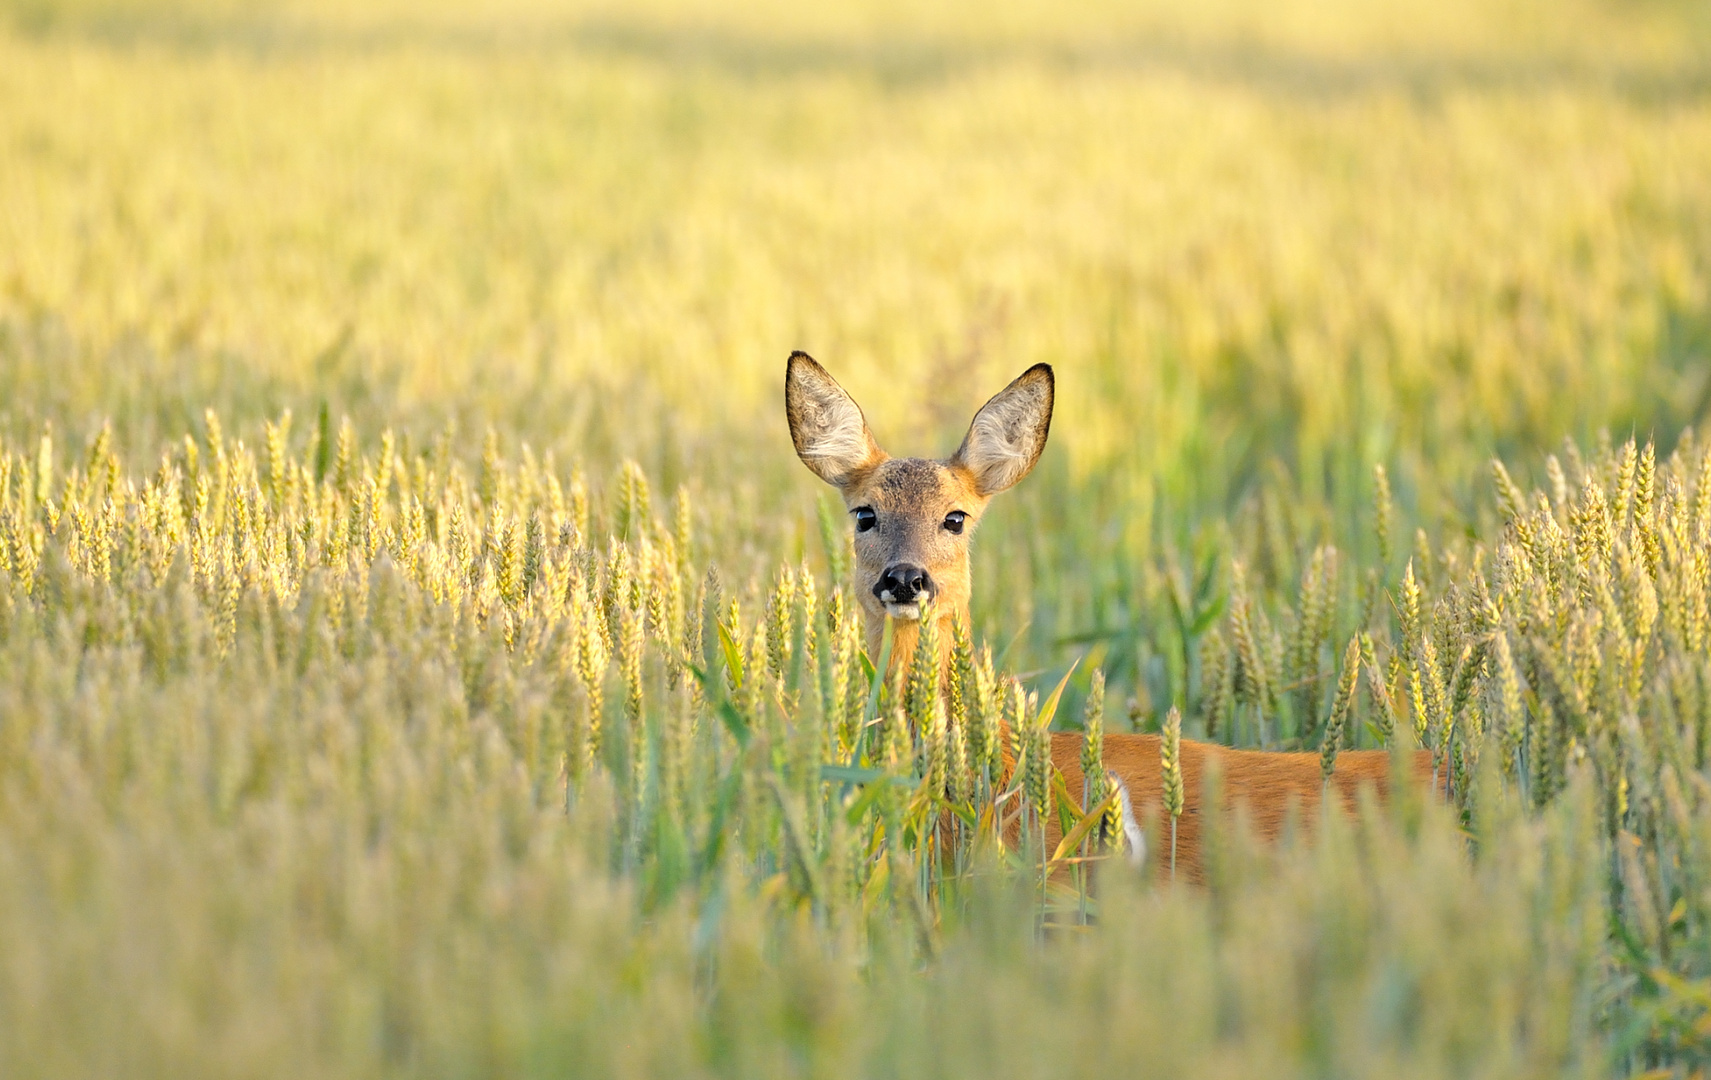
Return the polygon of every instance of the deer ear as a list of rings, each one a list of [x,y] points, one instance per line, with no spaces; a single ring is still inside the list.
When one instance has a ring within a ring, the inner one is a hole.
[[[964,440],[951,461],[972,472],[979,495],[989,497],[1010,488],[1032,471],[1046,444],[1053,409],[1055,382],[1050,365],[1036,364],[995,396],[977,413]]]
[[[886,459],[870,433],[861,410],[850,395],[812,358],[799,350],[789,357],[785,383],[785,405],[794,446],[801,459],[818,477],[841,489]]]

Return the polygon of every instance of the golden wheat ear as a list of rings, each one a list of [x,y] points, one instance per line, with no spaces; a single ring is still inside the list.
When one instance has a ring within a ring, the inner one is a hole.
[[[1033,469],[1046,445],[1053,410],[1055,383],[1052,367],[1043,363],[1031,367],[990,400],[976,415],[966,436],[951,462],[964,468],[973,475],[978,493],[987,498],[1014,486]]]
[[[820,478],[843,489],[886,459],[876,443],[856,402],[819,363],[802,351],[793,352],[788,360],[785,382],[785,406],[794,446],[801,460]]]

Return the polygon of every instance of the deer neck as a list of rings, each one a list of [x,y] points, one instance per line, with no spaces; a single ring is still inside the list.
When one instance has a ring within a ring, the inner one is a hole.
[[[916,620],[890,620],[892,628],[892,645],[887,670],[888,678],[894,678],[906,671],[913,660],[921,635],[922,623]],[[968,624],[967,604],[952,606],[947,605],[933,610],[932,616],[936,632],[938,657],[941,674],[948,663],[953,645],[953,625],[959,618],[965,628]],[[877,663],[883,647],[886,617],[864,611],[865,621],[864,625],[868,655]]]

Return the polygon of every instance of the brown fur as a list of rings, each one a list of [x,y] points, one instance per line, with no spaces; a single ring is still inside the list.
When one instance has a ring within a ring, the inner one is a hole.
[[[889,459],[843,492],[848,507],[872,506],[879,515],[880,525],[868,532],[855,534],[855,563],[852,574],[857,602],[862,608],[869,656],[878,659],[886,615],[883,604],[873,595],[872,586],[891,563],[905,560],[926,567],[936,587],[934,610],[941,650],[948,649],[951,640],[950,623],[955,617],[967,621],[972,584],[969,555],[973,529],[989,500],[976,494],[966,471],[945,463],[912,459]],[[907,663],[917,644],[920,623],[909,620],[893,620],[892,669]],[[948,533],[939,525],[953,509],[969,515],[962,535]]]
[[[1197,884],[1204,882],[1202,795],[1208,768],[1217,767],[1225,809],[1243,814],[1256,837],[1275,841],[1291,820],[1307,830],[1317,818],[1323,790],[1320,754],[1233,749],[1216,744],[1182,740],[1181,751],[1184,786],[1184,810],[1177,823],[1176,871],[1178,879]],[[1152,873],[1169,875],[1169,818],[1163,808],[1159,735],[1107,734],[1104,738],[1104,765],[1119,776],[1128,790],[1136,819],[1144,823],[1149,815],[1156,818],[1158,849],[1147,853]],[[1360,789],[1369,786],[1381,800],[1388,795],[1392,766],[1389,750],[1339,752],[1331,781],[1345,810],[1354,810]],[[1053,763],[1063,775],[1068,792],[1079,799],[1084,785],[1080,762],[1082,736],[1071,733],[1053,733],[1051,749]],[[1412,779],[1423,786],[1431,782],[1432,754],[1416,750],[1409,765]],[[1055,813],[1047,815],[1046,850],[1054,851],[1061,837]],[[1020,838],[1013,819],[1005,834],[1012,845]],[[1005,770],[1012,767],[1006,754]]]
[[[938,623],[941,652],[949,648],[951,619],[967,620],[971,586],[969,551],[974,533],[991,497],[1020,481],[1036,465],[1047,441],[1055,392],[1051,367],[1038,363],[982,406],[958,450],[948,459],[891,458],[878,445],[854,399],[808,354],[796,351],[786,364],[785,411],[796,450],[809,469],[840,490],[848,510],[870,506],[879,517],[876,528],[854,534],[855,566],[852,574],[855,597],[862,608],[869,656],[878,658],[887,612],[871,589],[888,567],[903,561],[926,568],[935,585],[934,616]],[[908,663],[920,634],[918,621],[895,619],[891,670]],[[967,515],[962,533],[953,535],[941,525],[952,510]]]
[[[806,466],[841,491],[847,508],[871,507],[878,517],[875,528],[855,534],[854,592],[864,614],[868,653],[877,660],[888,615],[872,590],[887,568],[901,561],[924,567],[934,580],[942,663],[951,644],[950,620],[967,620],[971,586],[968,548],[990,498],[1021,480],[1038,462],[1049,432],[1056,386],[1049,365],[1035,365],[981,407],[959,449],[949,459],[891,458],[879,447],[854,399],[809,355],[797,351],[787,362],[785,401],[793,442]],[[1304,825],[1315,817],[1323,788],[1319,754],[1234,750],[1214,744],[1182,742],[1186,808],[1178,822],[1176,863],[1179,878],[1203,881],[1200,800],[1206,769],[1217,763],[1227,806],[1243,808],[1258,836],[1275,839],[1293,813]],[[1124,781],[1137,817],[1161,811],[1159,736],[1106,735],[1103,761]],[[1369,784],[1383,797],[1390,781],[1390,755],[1383,750],[1339,753],[1332,781],[1344,805],[1352,807],[1359,787]],[[1081,795],[1080,735],[1052,735],[1052,758],[1073,794]],[[919,638],[919,622],[895,618],[891,672],[907,664]],[[1431,776],[1430,754],[1415,753],[1411,771],[1417,781]],[[968,515],[963,532],[955,535],[941,526],[953,509]],[[1058,829],[1054,815],[1046,830],[1048,851],[1056,848]],[[1166,850],[1152,859],[1153,866],[1169,865],[1168,839]]]

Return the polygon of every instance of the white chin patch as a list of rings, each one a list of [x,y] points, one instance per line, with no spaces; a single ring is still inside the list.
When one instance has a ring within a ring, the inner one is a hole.
[[[891,618],[901,620],[918,620],[920,616],[920,605],[916,603],[905,604],[892,602],[886,602],[884,606],[887,613]]]

